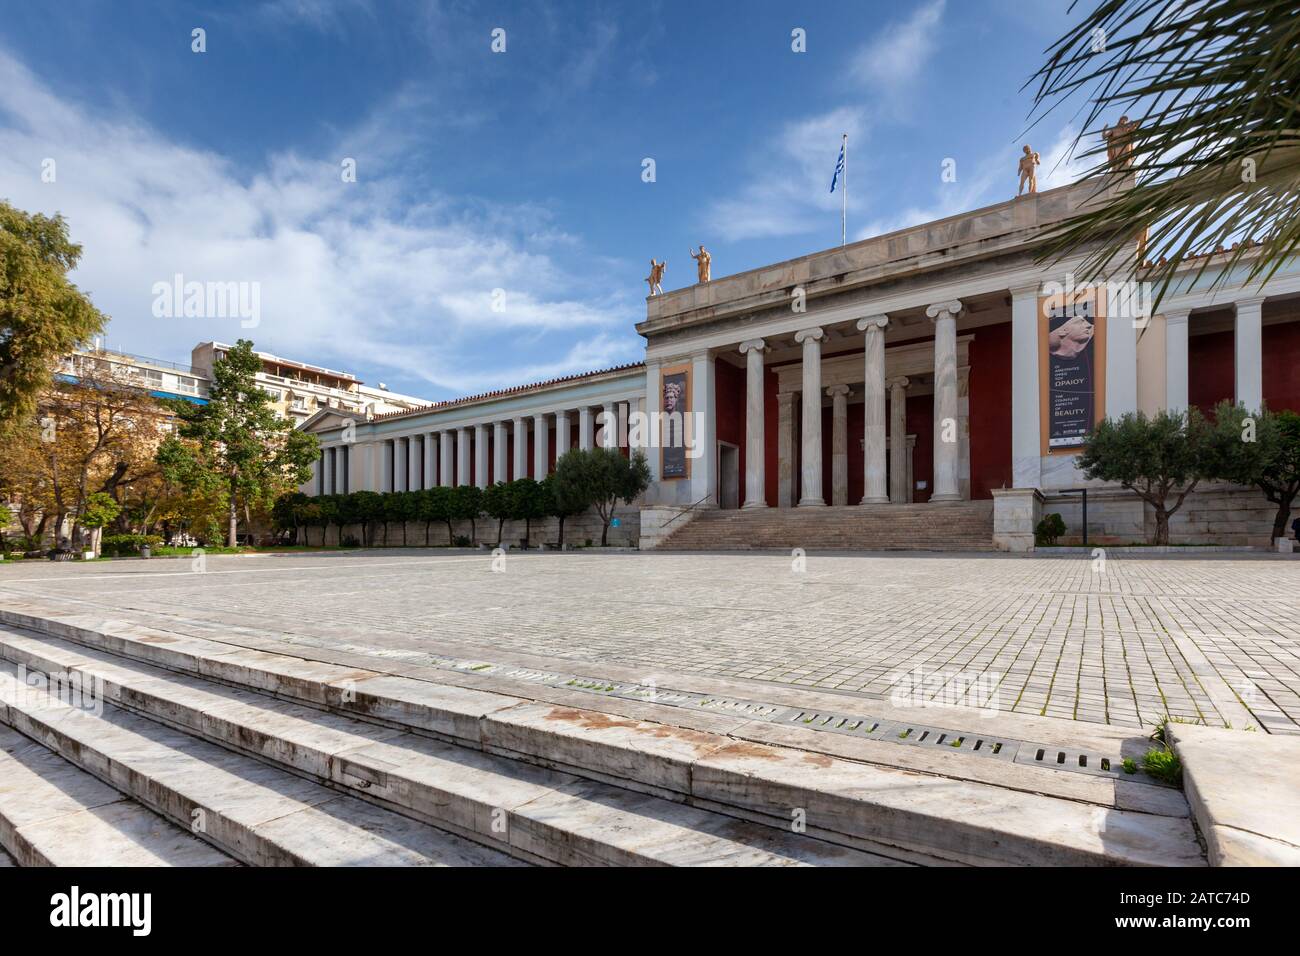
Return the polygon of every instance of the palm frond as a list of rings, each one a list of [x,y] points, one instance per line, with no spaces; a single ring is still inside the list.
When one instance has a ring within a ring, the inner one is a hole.
[[[1047,61],[1025,85],[1037,85],[1032,121],[1036,122],[1067,99],[1084,92],[1090,97],[1075,150],[1089,137],[1096,137],[1079,155],[1094,162],[1085,174],[1097,183],[1096,195],[1083,212],[1049,231],[1040,260],[1087,253],[1082,267],[1089,280],[1113,274],[1144,278],[1157,286],[1156,303],[1165,296],[1177,271],[1190,261],[1198,261],[1197,278],[1213,267],[1213,284],[1223,282],[1245,258],[1251,263],[1245,282],[1270,277],[1300,247],[1300,3],[1295,0],[1102,0],[1095,9],[1047,50]],[[1139,124],[1127,140],[1133,151],[1122,169],[1110,165],[1101,136],[1104,116],[1112,121],[1122,112]]]

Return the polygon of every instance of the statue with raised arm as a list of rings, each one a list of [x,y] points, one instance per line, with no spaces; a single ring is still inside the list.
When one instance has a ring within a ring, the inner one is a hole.
[[[1138,126],[1137,121],[1130,121],[1126,115],[1121,117],[1116,126],[1103,128],[1102,137],[1106,145],[1108,162],[1112,169],[1119,171],[1126,170],[1131,165],[1133,148],[1132,137]]]
[[[697,261],[698,283],[706,283],[710,281],[711,275],[711,256],[701,243],[698,253],[691,251],[690,256]]]
[[[1019,162],[1019,187],[1016,195],[1037,193],[1036,167],[1040,164],[1040,154],[1032,150],[1029,145],[1024,145],[1023,154]]]
[[[650,288],[649,295],[652,296],[663,294],[662,283],[666,262],[666,260],[658,262],[653,257],[650,261],[650,274],[645,280],[648,284]]]

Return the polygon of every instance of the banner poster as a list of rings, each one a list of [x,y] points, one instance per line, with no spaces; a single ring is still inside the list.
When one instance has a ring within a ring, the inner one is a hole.
[[[689,412],[689,365],[674,369],[665,369],[661,376],[661,406],[663,413],[663,433],[661,437],[661,469],[660,474],[662,479],[679,479],[688,477],[689,472],[684,429]]]
[[[1098,326],[1094,297],[1090,297],[1064,302],[1059,298],[1045,303],[1047,343],[1047,443],[1049,451],[1083,447],[1085,435],[1096,422],[1099,350],[1096,341]]]

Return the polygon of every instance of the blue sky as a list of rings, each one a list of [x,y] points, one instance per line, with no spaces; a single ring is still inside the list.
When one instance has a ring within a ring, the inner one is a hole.
[[[252,337],[259,348],[359,374],[396,390],[443,398],[639,359],[649,257],[667,259],[666,289],[695,279],[688,249],[703,242],[711,249],[715,277],[834,246],[839,240],[839,198],[827,192],[842,132],[850,133],[850,241],[1012,197],[1031,93],[1020,88],[1070,21],[1066,0],[956,0],[582,3],[329,0],[204,3],[61,0],[59,7],[0,0],[0,196],[26,209],[63,213],[86,252],[76,280],[111,317],[109,344],[138,353],[184,361],[195,341]],[[261,322],[248,330],[234,317],[155,317],[153,285],[178,273],[188,281],[260,283]],[[1066,153],[1075,131],[1059,110],[1026,138],[1043,155],[1040,189],[1078,174]],[[805,29],[807,53],[791,51],[793,29]],[[206,30],[206,53],[191,52],[195,27]],[[492,30],[505,29],[506,52],[492,53]],[[341,163],[355,159],[357,182],[343,182]],[[956,182],[941,180],[944,159],[956,160]],[[655,160],[655,182],[641,180],[645,158]],[[41,181],[46,159],[56,160],[54,182]]]

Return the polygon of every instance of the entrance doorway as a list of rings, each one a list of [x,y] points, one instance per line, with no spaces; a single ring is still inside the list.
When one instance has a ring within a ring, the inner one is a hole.
[[[719,442],[719,506],[723,509],[738,509],[740,505],[740,483],[739,450],[738,446],[724,442]]]

